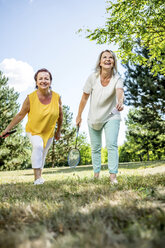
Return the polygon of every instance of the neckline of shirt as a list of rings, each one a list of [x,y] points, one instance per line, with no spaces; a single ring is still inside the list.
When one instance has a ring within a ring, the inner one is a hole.
[[[53,91],[52,94],[50,103],[46,104],[43,104],[40,100],[37,93],[37,89],[36,92],[37,98],[39,102],[39,103],[45,106],[47,106],[51,104],[53,95]]]
[[[111,77],[109,83],[105,86],[103,86],[101,82],[101,78],[99,74],[98,79],[98,81],[99,85],[103,88],[107,88],[108,87],[112,84],[113,78],[114,80],[115,75],[111,75],[113,76]]]

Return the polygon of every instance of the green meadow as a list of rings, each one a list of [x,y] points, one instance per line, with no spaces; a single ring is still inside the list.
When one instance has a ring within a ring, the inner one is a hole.
[[[33,170],[7,171],[0,172],[0,248],[88,248],[92,247],[101,248],[127,248],[131,247],[136,248],[163,248],[165,244],[165,162],[159,160],[158,162],[124,163],[119,165],[118,181],[118,185],[110,185],[107,165],[103,165],[100,178],[99,180],[94,180],[92,166],[79,166],[75,169],[71,169],[67,167],[49,168],[43,170],[43,176],[46,182],[42,185],[33,185]]]

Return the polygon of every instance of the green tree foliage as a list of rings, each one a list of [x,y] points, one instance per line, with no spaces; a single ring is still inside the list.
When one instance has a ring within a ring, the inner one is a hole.
[[[69,106],[64,105],[63,108],[63,123],[61,131],[61,137],[59,141],[53,141],[53,144],[50,149],[47,156],[46,162],[46,166],[67,166],[67,157],[70,149],[75,147],[76,132],[76,128],[72,125],[73,113],[70,112],[70,110]],[[86,163],[90,163],[91,159],[90,150],[89,144],[86,142],[86,138],[85,134],[79,134],[78,140],[77,143],[77,148],[79,148],[81,156],[81,162],[82,164]]]
[[[142,153],[140,145],[137,144],[133,138],[132,140],[129,136],[129,141],[127,140],[123,145],[119,147],[119,162],[127,162],[140,161],[142,157],[143,160]]]
[[[107,5],[106,9],[107,15],[106,21],[104,27],[97,28],[94,30],[87,29],[87,38],[91,40],[96,40],[98,44],[105,44],[103,43],[112,44],[117,44],[119,48],[118,53],[120,57],[125,63],[131,61],[136,64],[145,64],[150,67],[152,64],[152,70],[155,74],[160,73],[165,75],[165,11],[164,12],[165,6],[164,0],[118,0],[114,1],[107,1]],[[148,60],[140,54],[137,54],[135,51],[137,45],[136,40],[139,39],[141,42],[141,46],[148,48],[150,56]]]
[[[151,113],[151,117],[148,112],[147,114],[148,116],[147,121],[150,121],[149,122],[158,116],[159,116],[163,117],[165,110],[165,76],[164,76],[159,73],[155,76],[152,72],[152,67],[143,66],[138,64],[133,64],[130,62],[125,65],[124,66],[126,70],[125,75],[125,79],[124,84],[126,88],[125,95],[125,104],[133,106],[137,108],[138,107],[144,108],[145,111],[146,107]],[[150,57],[148,49],[143,48],[139,46],[136,50],[137,55],[141,54],[141,55],[149,61]]]
[[[125,104],[133,106],[138,110],[138,114],[130,114],[130,118],[132,118],[132,121],[140,126],[143,125],[144,129],[149,131],[147,136],[145,130],[145,136],[144,134],[143,141],[144,141],[146,136],[146,142],[152,143],[152,147],[153,153],[157,153],[159,148],[160,150],[165,144],[163,139],[165,131],[165,122],[164,118],[165,106],[165,77],[159,73],[155,77],[152,72],[152,67],[150,67],[139,65],[133,65],[130,63],[128,63],[124,66],[127,70],[125,74],[125,84],[126,88],[125,97]],[[143,48],[139,47],[136,52],[141,55],[147,59],[149,59],[150,55],[148,50]],[[151,141],[147,141],[148,138]],[[146,145],[146,151],[148,148]]]
[[[129,111],[128,117],[126,121],[127,129],[126,135],[127,141],[124,145],[120,147],[119,152],[120,158],[120,162],[133,161],[137,161],[161,159],[165,156],[165,135],[163,132],[161,133],[159,128],[156,127],[160,125],[160,117],[156,119],[153,120],[155,126],[155,130],[151,120],[149,123],[146,119],[146,124],[142,121],[144,117],[143,109],[139,109],[139,110],[134,108]],[[165,129],[165,124],[163,121],[163,127],[161,128]],[[147,109],[148,114],[150,110]]]
[[[79,135],[78,142],[78,147],[80,151],[81,159],[80,164],[83,165],[87,165],[92,163],[91,154],[91,147],[89,143],[87,143],[87,138],[85,133],[83,133]]]
[[[5,139],[0,139],[0,170],[10,170],[28,168],[30,165],[30,156],[29,143],[26,137],[21,136],[22,130],[22,128],[20,124],[17,127],[17,132],[14,134],[10,136]],[[18,93],[14,92],[14,89],[10,89],[7,85],[7,83],[8,79],[0,72],[0,121],[1,131],[5,129],[6,127],[12,119],[14,115],[18,112],[19,106],[17,103],[18,95],[19,97]]]
[[[102,148],[101,151],[101,161],[103,164],[108,163],[108,152],[106,147],[104,148]]]
[[[152,72],[152,67],[143,66],[138,64],[136,65],[130,62],[125,65],[126,70],[125,77],[125,85],[126,89],[125,94],[125,104],[136,107],[129,112],[128,119],[126,123],[128,127],[127,136],[127,142],[120,149],[120,161],[134,161],[140,159],[141,161],[144,159],[159,159],[164,156],[164,152],[163,148],[165,145],[165,135],[164,137],[165,129],[164,113],[165,111],[165,77],[159,73],[155,76]],[[147,59],[150,57],[148,49],[142,48],[139,46],[136,50],[137,54],[140,54]],[[124,159],[130,159],[128,160],[122,160]]]

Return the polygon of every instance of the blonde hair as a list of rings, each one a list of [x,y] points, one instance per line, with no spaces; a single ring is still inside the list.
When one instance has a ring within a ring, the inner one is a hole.
[[[112,51],[107,49],[103,51],[99,54],[96,64],[95,69],[95,70],[96,73],[100,74],[101,68],[100,63],[102,55],[104,52],[110,52],[108,53],[112,54],[112,56],[114,60],[113,75],[114,75],[118,72],[117,67],[117,59],[115,53]]]

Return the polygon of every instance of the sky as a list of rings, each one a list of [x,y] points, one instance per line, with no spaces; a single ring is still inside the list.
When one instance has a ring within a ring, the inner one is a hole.
[[[35,72],[41,68],[47,68],[52,74],[53,78],[52,85],[52,89],[60,94],[63,104],[69,106],[70,110],[73,114],[73,124],[74,126],[79,104],[82,94],[82,90],[88,76],[93,72],[99,53],[104,49],[117,50],[117,46],[105,44],[99,46],[95,41],[91,41],[85,38],[85,31],[79,34],[78,31],[81,27],[84,31],[87,27],[91,29],[104,26],[106,18],[106,2],[103,0],[16,0],[0,0],[0,26],[1,34],[0,45],[1,49],[0,56],[0,69],[9,79],[8,84],[20,93],[18,101],[21,106],[26,96],[34,90],[35,84],[33,77]],[[122,112],[122,118],[119,135],[118,144],[123,145],[125,138],[125,133],[126,127],[124,121],[129,110],[126,106]],[[83,113],[82,117],[83,121],[80,130],[82,132],[86,132],[88,142],[89,140],[87,122],[87,116],[89,108],[89,102]],[[122,77],[124,77],[124,69],[118,59],[118,69]],[[24,127],[27,120],[27,116],[23,122]],[[103,135],[103,146],[105,144]]]

